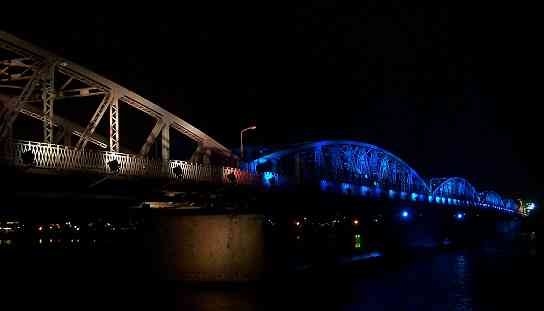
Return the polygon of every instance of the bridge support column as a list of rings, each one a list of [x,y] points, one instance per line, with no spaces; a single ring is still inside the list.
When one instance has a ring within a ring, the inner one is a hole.
[[[159,211],[153,215],[153,236],[151,240],[154,257],[154,264],[162,279],[182,281],[217,282],[245,282],[259,279],[263,269],[264,247],[262,215],[196,215],[176,214],[176,211]]]

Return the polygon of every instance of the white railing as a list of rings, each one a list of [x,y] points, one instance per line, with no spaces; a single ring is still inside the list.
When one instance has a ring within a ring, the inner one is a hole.
[[[166,165],[161,161],[134,155],[119,153],[89,150],[81,151],[72,147],[28,141],[17,141],[4,146],[0,155],[3,159],[16,166],[20,166],[62,171],[88,171],[105,174],[114,174],[127,176],[158,177],[168,178],[186,183],[195,182],[219,183],[228,184],[245,184],[262,185],[262,180],[261,176],[236,168],[226,167],[207,166],[189,162],[176,160],[169,161]],[[118,165],[118,171],[113,171],[108,164],[116,159]],[[25,153],[31,156],[32,163],[25,163]]]

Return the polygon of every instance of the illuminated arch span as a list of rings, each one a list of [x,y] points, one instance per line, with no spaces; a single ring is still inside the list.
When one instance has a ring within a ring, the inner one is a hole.
[[[385,189],[392,189],[404,192],[429,193],[429,187],[416,171],[395,155],[379,147],[362,142],[340,140],[322,141],[294,145],[289,148],[266,155],[253,161],[249,168],[258,171],[272,171],[287,176],[296,177],[302,182],[315,182],[323,180],[342,183],[350,183],[356,185],[362,185],[379,186]]]
[[[509,210],[514,211],[518,209],[518,204],[515,200],[511,199],[503,199],[503,203],[505,208]]]
[[[503,203],[502,198],[499,194],[493,191],[484,191],[479,194],[480,202],[481,203],[483,203],[501,207],[503,207]]]
[[[467,181],[466,179],[458,177],[452,177],[448,178],[436,179],[431,180],[432,194],[433,196],[446,197],[465,200],[473,200],[477,199],[478,194],[474,186]]]

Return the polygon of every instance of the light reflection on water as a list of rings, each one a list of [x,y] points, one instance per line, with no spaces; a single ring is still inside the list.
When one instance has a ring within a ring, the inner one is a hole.
[[[296,281],[288,280],[261,290],[256,290],[252,287],[231,291],[189,291],[178,288],[175,293],[177,304],[177,310],[269,310],[286,309],[309,310],[430,310],[501,310],[509,304],[518,306],[517,310],[527,310],[519,305],[519,297],[513,294],[499,296],[492,294],[515,280],[505,280],[499,281],[493,276],[500,275],[506,269],[511,269],[513,263],[530,258],[530,250],[526,250],[525,257],[519,259],[511,252],[508,260],[494,261],[495,255],[507,256],[503,250],[485,254],[481,252],[467,251],[448,252],[413,260],[409,262],[379,267],[373,266],[371,271],[361,273],[355,268],[325,276]],[[528,277],[527,268],[523,264],[517,266],[523,269],[514,274],[518,281]]]
[[[455,267],[454,277],[455,275],[453,290],[453,297],[455,305],[455,310],[463,311],[468,310],[473,310],[472,299],[470,291],[470,287],[472,283],[472,275],[469,271],[468,260],[466,255],[463,253],[455,256]]]
[[[14,241],[11,239],[0,239],[0,247],[12,247],[14,245]]]

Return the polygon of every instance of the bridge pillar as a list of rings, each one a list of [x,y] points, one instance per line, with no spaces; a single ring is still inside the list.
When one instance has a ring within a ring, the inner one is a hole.
[[[181,281],[216,282],[245,282],[259,279],[263,270],[264,250],[263,227],[262,216],[256,215],[191,215],[183,214],[179,211],[159,211],[153,215],[153,236],[151,240],[154,259],[154,266],[162,279]]]

